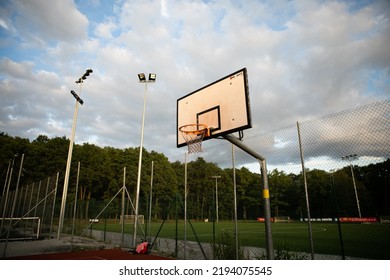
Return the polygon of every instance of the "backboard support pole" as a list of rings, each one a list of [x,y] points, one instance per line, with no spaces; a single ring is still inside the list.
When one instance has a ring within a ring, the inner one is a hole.
[[[264,207],[265,229],[266,239],[267,259],[272,260],[274,259],[274,255],[272,235],[271,222],[270,200],[268,179],[266,163],[266,159],[246,145],[239,139],[234,136],[229,134],[221,136],[238,147],[258,160],[259,160],[261,172],[263,180],[263,195]]]

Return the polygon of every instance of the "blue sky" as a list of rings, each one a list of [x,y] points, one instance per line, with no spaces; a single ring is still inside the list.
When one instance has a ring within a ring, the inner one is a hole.
[[[253,126],[245,135],[256,135],[268,130],[389,98],[390,94],[390,5],[388,1],[193,1],[85,0],[81,1],[63,0],[50,1],[42,0],[7,0],[0,3],[0,131],[33,140],[41,134],[70,137],[74,103],[70,90],[81,91],[74,81],[84,73],[86,68],[92,68],[94,72],[84,83],[80,94],[85,103],[80,107],[75,142],[81,144],[87,142],[102,146],[122,148],[139,146],[144,87],[138,81],[137,73],[157,73],[157,82],[149,87],[146,115],[144,147],[174,158],[183,153],[183,148],[176,149],[176,99],[244,67],[248,69]]]

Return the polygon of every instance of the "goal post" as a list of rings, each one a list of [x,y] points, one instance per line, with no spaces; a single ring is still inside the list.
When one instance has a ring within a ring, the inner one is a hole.
[[[16,240],[35,239],[39,239],[40,235],[41,227],[41,217],[27,217],[19,218],[21,217],[10,218],[4,217],[6,218],[0,218],[0,220],[3,220],[5,225],[2,230],[0,237],[0,241],[5,241],[9,231],[8,240]]]
[[[124,224],[134,224],[135,219],[135,215],[124,215],[124,220],[121,214],[119,223],[122,224],[123,224],[124,221]],[[144,215],[138,215],[138,223],[140,224],[144,224]]]

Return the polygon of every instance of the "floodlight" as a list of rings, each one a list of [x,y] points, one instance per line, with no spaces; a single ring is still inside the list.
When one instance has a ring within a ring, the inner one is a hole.
[[[92,73],[93,73],[93,70],[90,68],[86,69],[86,70],[82,77],[81,77],[77,80],[75,82],[76,84],[80,84],[83,83],[83,80],[86,80],[88,76]]]
[[[146,78],[144,73],[140,73],[139,75],[138,73],[139,81],[142,82],[146,82]]]
[[[79,97],[75,91],[72,90],[70,91],[71,93],[78,102],[82,105],[83,104],[83,100]]]
[[[156,74],[152,73],[150,73],[149,76],[148,81],[151,82],[155,82],[156,78]]]

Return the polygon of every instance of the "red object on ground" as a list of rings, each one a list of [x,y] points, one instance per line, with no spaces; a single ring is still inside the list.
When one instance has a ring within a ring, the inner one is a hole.
[[[137,252],[135,253],[142,254],[146,254],[148,251],[148,242],[143,242],[137,246],[135,251]]]

